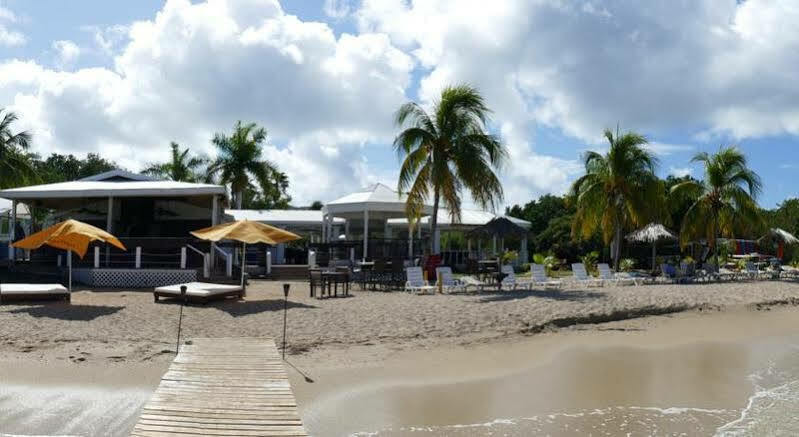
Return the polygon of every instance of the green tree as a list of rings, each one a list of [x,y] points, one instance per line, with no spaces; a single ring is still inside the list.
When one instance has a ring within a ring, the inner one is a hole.
[[[14,112],[6,111],[0,107],[0,142],[0,188],[11,188],[25,185],[38,180],[31,157],[27,152],[32,139],[31,133],[24,131],[12,133],[12,124],[19,119]]]
[[[311,210],[322,210],[323,206],[324,206],[322,202],[318,200],[314,201],[313,201],[309,208]]]
[[[177,142],[170,142],[171,157],[169,162],[149,164],[142,172],[142,173],[156,177],[169,179],[175,181],[196,182],[204,179],[204,175],[200,173],[202,167],[209,163],[207,159],[202,157],[189,155],[190,150],[187,148],[181,151]]]
[[[737,232],[743,233],[752,232],[763,225],[763,220],[756,199],[762,188],[760,177],[748,167],[745,155],[736,147],[721,147],[717,154],[699,153],[693,157],[692,162],[701,162],[704,167],[704,179],[700,181],[686,181],[673,186],[669,195],[675,200],[690,199],[691,205],[683,218],[680,235],[680,242],[683,246],[689,242],[705,238],[713,248],[716,265],[718,265],[718,249],[717,239],[724,236],[733,236]]]
[[[663,210],[664,189],[661,181],[654,173],[658,161],[651,152],[642,146],[648,143],[646,137],[630,131],[620,136],[618,129],[615,136],[610,130],[605,130],[605,135],[610,145],[609,151],[604,155],[594,152],[588,152],[584,159],[586,174],[575,181],[571,189],[571,195],[575,200],[576,211],[572,226],[572,237],[587,239],[599,231],[605,244],[610,244],[614,267],[618,270],[624,231],[643,225],[660,217]]]
[[[397,127],[406,128],[395,138],[393,146],[403,160],[399,174],[398,191],[408,193],[406,213],[411,223],[416,224],[431,193],[433,197],[433,213],[431,219],[431,231],[434,236],[438,225],[438,209],[441,204],[448,209],[453,221],[458,222],[461,216],[461,195],[463,188],[467,189],[476,203],[481,207],[494,209],[503,200],[503,188],[494,170],[500,167],[506,155],[505,149],[497,137],[486,132],[486,124],[490,110],[477,90],[467,85],[446,87],[442,92],[440,99],[435,105],[431,116],[417,103],[409,102],[401,106],[394,117]],[[432,253],[436,252],[435,239],[431,239]]]
[[[37,157],[34,161],[36,171],[44,183],[55,183],[75,180],[116,169],[117,167],[114,163],[106,160],[97,154],[89,153],[85,159],[80,159],[71,154],[69,155],[64,155],[53,153],[43,161]]]
[[[262,157],[262,144],[266,139],[267,133],[265,129],[253,123],[243,124],[238,120],[234,126],[232,135],[228,136],[221,133],[216,133],[212,140],[217,150],[217,157],[208,168],[208,173],[212,176],[218,176],[222,184],[230,185],[233,203],[238,209],[242,208],[246,190],[250,187],[250,178],[254,179],[260,188],[262,195],[274,195],[275,191],[284,193],[288,185],[287,177],[279,172],[274,164]],[[281,181],[285,181],[285,186],[280,185]]]

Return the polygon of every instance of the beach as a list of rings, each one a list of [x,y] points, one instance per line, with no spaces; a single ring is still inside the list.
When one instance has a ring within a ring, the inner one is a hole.
[[[570,436],[568,427],[601,426],[591,420],[601,418],[606,429],[622,430],[622,423],[647,423],[673,430],[700,429],[705,436],[738,419],[756,388],[750,376],[766,366],[757,359],[794,348],[792,339],[799,331],[799,283],[778,281],[713,284],[629,286],[561,290],[425,296],[395,293],[352,291],[352,298],[310,299],[306,283],[292,283],[288,304],[288,369],[305,423],[312,435],[485,435],[490,432],[518,436],[532,431]],[[153,303],[151,293],[132,291],[77,291],[70,305],[56,303],[0,305],[0,362],[4,383],[0,406],[16,408],[0,422],[0,433],[57,435],[123,435],[174,355],[180,304]],[[245,300],[187,306],[183,312],[182,337],[272,336],[281,341],[283,317],[282,283],[252,281]],[[82,421],[60,428],[51,408],[31,407],[54,390],[60,395],[47,404],[84,411]],[[111,412],[118,421],[100,433]]]

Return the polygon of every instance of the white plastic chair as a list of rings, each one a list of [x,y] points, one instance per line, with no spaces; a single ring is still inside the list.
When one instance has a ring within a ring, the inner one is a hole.
[[[560,288],[562,285],[562,281],[552,279],[547,276],[545,266],[540,264],[535,264],[531,264],[531,276],[533,281],[533,285],[545,287]]]
[[[405,292],[413,292],[423,294],[428,292],[435,293],[435,287],[428,284],[423,275],[422,268],[420,267],[406,267],[406,275]]]
[[[447,266],[436,267],[436,273],[438,280],[441,284],[442,292],[448,293],[455,292],[466,292],[467,285],[454,277],[451,268]]]
[[[610,282],[616,285],[621,283],[625,283],[637,285],[637,281],[633,278],[629,277],[622,277],[616,274],[611,270],[610,266],[606,263],[599,263],[597,266],[599,273],[600,278],[604,281]]]
[[[514,270],[512,265],[503,265],[501,268],[501,273],[505,274],[501,284],[503,289],[508,288],[514,290],[518,287],[526,288],[530,288],[532,281],[528,280],[521,280],[516,278]]]
[[[575,280],[579,283],[588,286],[600,286],[604,283],[601,279],[595,278],[589,275],[584,264],[582,263],[572,263],[572,270]]]

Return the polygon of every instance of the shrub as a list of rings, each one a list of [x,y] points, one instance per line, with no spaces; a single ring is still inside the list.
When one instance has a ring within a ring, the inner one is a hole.
[[[502,264],[510,264],[517,259],[518,259],[518,252],[514,251],[507,251],[502,254],[502,259],[501,257]]]
[[[619,269],[625,272],[629,272],[633,270],[635,266],[636,262],[634,259],[630,258],[627,258],[620,260]]]
[[[581,261],[589,272],[596,272],[597,265],[599,258],[599,254],[597,251],[593,251],[581,257],[580,256]]]

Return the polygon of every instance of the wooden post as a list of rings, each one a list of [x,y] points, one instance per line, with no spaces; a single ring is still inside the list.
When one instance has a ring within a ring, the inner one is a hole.
[[[184,245],[184,247],[181,247],[181,251],[180,266],[181,269],[186,269],[187,257],[187,249]]]
[[[95,269],[99,269],[100,265],[100,247],[95,245],[94,250],[94,267]]]
[[[213,226],[217,225],[218,219],[218,208],[219,208],[217,195],[212,195],[212,202],[211,225]],[[214,243],[210,243],[211,249],[209,250],[210,258],[208,262],[208,266],[209,272],[206,276],[207,278],[210,274],[210,267],[214,264],[215,256]]]
[[[210,254],[206,253],[203,257],[203,276],[206,278],[210,277]]]
[[[267,275],[271,274],[272,266],[271,250],[267,249],[266,252],[266,273]]]
[[[108,196],[107,218],[106,227],[106,232],[111,233],[113,232],[113,199],[115,198]],[[107,269],[110,265],[110,245],[106,245],[105,255],[105,265]]]
[[[135,250],[135,268],[140,270],[141,266],[141,247],[137,246]]]
[[[366,261],[368,257],[368,242],[369,220],[369,214],[368,209],[364,209],[364,224],[363,247],[363,261]]]
[[[9,226],[9,236],[8,253],[9,261],[13,263],[15,260],[15,248],[12,247],[12,243],[15,241],[16,237],[15,230],[16,232],[16,214],[18,202],[16,200],[12,200],[12,205],[10,221]]]

